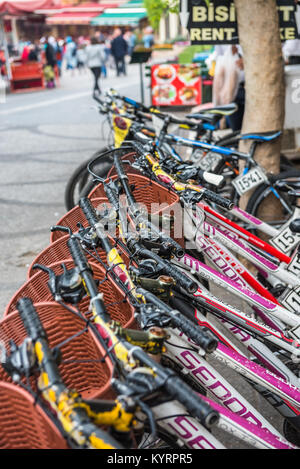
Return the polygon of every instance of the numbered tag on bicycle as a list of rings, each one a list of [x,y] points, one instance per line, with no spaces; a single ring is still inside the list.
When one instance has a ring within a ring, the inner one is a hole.
[[[263,170],[262,169],[257,167],[249,171],[245,174],[239,176],[232,181],[232,183],[239,195],[242,195],[247,192],[261,184],[267,181],[267,177]]]
[[[269,242],[274,246],[285,254],[289,253],[292,250],[300,243],[300,234],[295,234],[290,231],[289,226],[292,220],[300,217],[298,212],[291,217],[287,223],[283,225],[278,235],[270,240]]]
[[[289,265],[288,264],[287,270],[297,275],[300,275],[300,256],[298,253],[298,249],[294,254],[292,260]]]
[[[279,300],[280,304],[285,307],[291,311],[300,312],[300,287],[296,287],[295,289],[287,290],[289,291],[283,293],[278,300]]]
[[[210,172],[213,172],[216,168],[219,163],[223,158],[222,156],[216,153],[210,152],[209,152],[205,154],[202,153],[202,158],[198,161],[198,165],[202,170]],[[196,154],[198,150],[197,149]]]

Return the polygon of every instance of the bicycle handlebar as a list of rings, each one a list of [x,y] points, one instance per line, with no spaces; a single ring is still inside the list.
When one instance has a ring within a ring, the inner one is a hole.
[[[195,293],[198,287],[197,282],[194,281],[173,265],[163,259],[155,253],[150,250],[145,248],[140,242],[135,239],[129,239],[128,242],[130,248],[133,249],[135,255],[139,256],[143,258],[149,258],[155,260],[164,270],[165,274],[173,278],[182,288],[186,290],[190,293]]]
[[[145,365],[153,369],[161,383],[162,388],[166,391],[169,396],[178,401],[187,409],[189,413],[200,420],[205,426],[210,427],[217,423],[219,415],[212,407],[202,400],[200,396],[196,393],[180,378],[172,371],[153,361],[142,349],[134,348],[131,353],[131,355]]]
[[[166,391],[169,396],[181,402],[192,415],[198,418],[201,422],[207,426],[211,426],[216,423],[219,414],[200,398],[199,395],[192,391],[190,387],[184,383],[181,379],[176,376],[174,372],[164,367],[152,359],[140,346],[132,345],[127,341],[123,342],[120,336],[115,334],[110,328],[109,325],[105,324],[100,320],[100,326],[104,327],[104,331],[114,346],[115,351],[118,357],[118,351],[120,348],[120,357],[121,361],[125,361],[135,359],[153,371],[156,383]],[[94,290],[89,289],[92,282],[86,282],[86,288],[88,293],[93,301],[94,307],[96,302],[95,294]],[[74,262],[80,258],[80,264],[84,264],[80,256],[74,256]],[[74,249],[76,250],[78,245],[74,243]],[[88,274],[93,281],[92,275],[89,271]]]
[[[37,355],[37,360],[42,373],[47,375],[47,386],[41,389],[42,395],[47,395],[46,400],[51,402],[58,411],[58,403],[64,401],[65,405],[57,415],[62,424],[64,429],[76,442],[81,447],[88,445],[94,448],[105,449],[123,449],[123,447],[112,437],[91,422],[86,410],[81,404],[82,401],[79,395],[68,390],[62,380],[55,360],[47,341],[47,335],[42,324],[35,308],[30,298],[24,297],[19,300],[16,306],[28,335],[35,344],[39,344]],[[50,390],[55,387],[55,392]],[[82,440],[83,435],[85,437],[83,442]]]
[[[167,173],[164,172],[159,166],[159,162],[157,162],[156,172],[159,170],[161,174],[163,173],[169,181],[169,185],[173,187],[177,193],[176,187],[180,186],[180,194],[186,190],[191,190],[195,199],[199,198],[200,201],[202,197],[203,198],[208,201],[215,203],[220,206],[228,210],[232,209],[234,205],[232,201],[223,197],[216,193],[207,189],[188,184],[179,183]],[[133,135],[140,141],[132,141],[131,144],[136,151],[142,156],[147,159],[147,155],[152,157],[151,149],[142,145],[138,132]]]
[[[154,294],[142,288],[138,288],[136,293],[141,293],[147,301],[148,301],[172,318],[173,325],[179,329],[189,337],[193,341],[200,347],[208,353],[212,353],[216,349],[218,344],[218,340],[207,330],[205,330],[199,326],[195,326],[195,324],[182,313],[172,308],[161,300]]]
[[[234,207],[234,203],[230,200],[223,197],[214,192],[207,189],[204,189],[204,191],[203,198],[206,200],[214,203],[221,207],[226,208],[224,209],[230,210]]]

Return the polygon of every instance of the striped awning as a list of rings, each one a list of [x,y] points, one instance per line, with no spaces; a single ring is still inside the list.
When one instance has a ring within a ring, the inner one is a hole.
[[[116,9],[106,9],[103,14],[93,18],[90,23],[91,25],[108,26],[137,26],[140,20],[147,17],[147,13],[145,8],[120,8]]]
[[[118,6],[118,4],[112,2],[110,3],[101,3],[91,2],[89,3],[82,3],[74,6],[61,8],[61,11],[47,17],[46,20],[46,24],[51,25],[85,25],[90,24],[93,18],[99,16],[104,10],[108,8],[112,8]]]

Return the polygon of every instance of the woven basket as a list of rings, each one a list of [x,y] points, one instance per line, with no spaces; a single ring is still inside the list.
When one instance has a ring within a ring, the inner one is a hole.
[[[88,223],[82,211],[78,205],[64,215],[57,223],[57,225],[65,226],[70,228],[73,232],[77,232],[78,228],[77,223],[81,223],[84,227],[88,227]],[[52,231],[50,237],[50,241],[51,243],[55,241],[60,238],[65,236],[65,232],[61,231]],[[107,198],[96,198],[92,200],[92,205],[96,208],[98,208],[105,203],[107,203]]]
[[[129,185],[131,185],[133,194],[137,203],[144,205],[150,215],[172,215],[177,222],[182,220],[182,212],[180,200],[177,194],[160,184],[142,175],[138,174],[127,173]],[[88,196],[94,206],[96,199],[101,199],[105,197],[105,191],[102,183],[101,183],[95,187]],[[169,235],[183,247],[184,247],[184,243],[183,228],[182,224],[178,224],[178,229],[175,233],[174,228],[171,225]],[[114,175],[110,178],[113,180],[118,179],[118,175]]]
[[[135,310],[129,303],[125,301],[125,296],[121,289],[111,281],[109,277],[106,277],[106,272],[104,268],[94,262],[90,262],[93,272],[94,278],[100,282],[99,290],[104,294],[104,301],[111,318],[121,323],[123,327],[136,327],[134,317]],[[48,280],[48,274],[40,270],[33,270],[35,273],[14,295],[7,306],[4,313],[4,317],[10,315],[16,308],[17,301],[23,297],[30,297],[34,303],[49,302],[54,301],[47,284]],[[61,261],[48,265],[56,274],[60,274],[64,271],[61,265],[62,261],[68,269],[74,267],[74,262],[70,259],[62,259]],[[89,297],[85,296],[79,304],[79,308],[82,313],[86,314],[89,309]],[[60,242],[64,241],[61,238]]]
[[[84,332],[68,342],[62,344],[66,340],[84,330],[86,324],[84,320],[56,303],[52,302],[34,303],[40,319],[47,334],[50,347],[52,348],[61,344],[60,349],[62,354],[62,362],[59,366],[60,373],[65,384],[68,388],[77,390],[85,399],[102,398],[111,398],[113,395],[110,385],[112,374],[112,364],[108,358],[101,362],[105,354],[105,351],[89,327],[85,332]],[[24,326],[18,311],[14,311],[6,317],[0,323],[0,340],[7,348],[11,339],[19,346],[27,336]],[[1,366],[0,369],[0,381],[12,382],[11,378]],[[36,390],[36,385],[34,378],[30,378],[31,386]]]
[[[0,407],[0,449],[67,449],[67,444],[52,421],[40,406],[34,403],[34,398],[28,392],[13,384],[4,382],[0,382],[0,401],[2,404]]]

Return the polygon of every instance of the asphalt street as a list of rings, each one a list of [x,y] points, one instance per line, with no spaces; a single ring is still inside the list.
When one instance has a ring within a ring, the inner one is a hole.
[[[0,294],[0,316],[11,297],[25,281],[28,267],[37,254],[49,244],[50,226],[56,223],[66,211],[64,204],[64,192],[66,184],[71,174],[77,166],[105,144],[101,127],[102,118],[94,108],[95,104],[92,98],[92,78],[89,72],[85,74],[72,76],[68,73],[64,74],[57,89],[17,94],[9,94],[5,103],[0,105],[0,208],[1,212],[0,235],[0,269],[1,273]],[[107,78],[102,80],[103,90],[113,87],[130,97],[140,100],[139,77],[139,68],[133,65],[128,68],[128,77],[117,78],[112,70]],[[282,419],[250,387],[246,382],[230,372],[222,370],[230,382],[237,383],[242,394],[250,400],[273,424],[276,428],[281,429]],[[248,446],[228,437],[227,446],[237,448],[244,448]],[[224,298],[224,292],[219,293]]]
[[[103,117],[95,110],[95,102],[92,98],[92,78],[88,70],[86,74],[71,76],[67,71],[62,78],[59,87],[55,89],[7,95],[6,103],[0,105],[0,182],[1,186],[0,203],[1,213],[0,240],[0,265],[1,273],[0,296],[0,311],[2,311],[12,295],[25,280],[28,266],[36,255],[49,244],[49,229],[66,211],[64,204],[64,188],[71,174],[77,166],[105,144],[104,138],[108,131],[107,127],[102,128]],[[102,80],[102,86],[104,90],[112,87],[133,98],[140,99],[139,82],[139,74],[137,66],[133,65],[128,68],[128,77],[115,77],[114,71],[110,71],[108,78]]]

